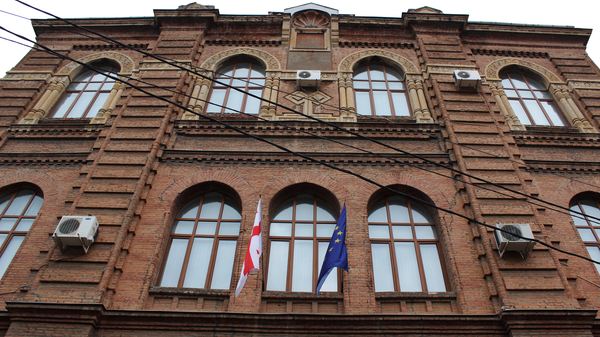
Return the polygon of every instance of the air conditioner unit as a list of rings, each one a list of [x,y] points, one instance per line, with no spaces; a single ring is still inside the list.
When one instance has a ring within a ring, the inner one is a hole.
[[[481,81],[481,77],[477,71],[459,70],[455,70],[454,73],[455,84],[459,87],[471,87],[476,88]]]
[[[317,70],[298,70],[296,76],[297,84],[300,86],[316,86],[320,83],[321,79],[321,71]]]
[[[501,258],[505,251],[520,251],[525,258],[533,249],[535,242],[527,239],[534,239],[534,237],[529,224],[497,224],[496,227],[505,230],[503,231],[495,230],[494,233]],[[505,231],[511,232],[509,234]]]
[[[94,242],[97,235],[99,225],[96,216],[63,216],[58,225],[53,235],[53,239],[58,246],[62,248],[63,245],[74,246],[82,246],[86,254],[90,245]]]

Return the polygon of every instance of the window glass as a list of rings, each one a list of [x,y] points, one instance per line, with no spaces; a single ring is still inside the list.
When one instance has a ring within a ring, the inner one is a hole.
[[[287,276],[288,264],[289,242],[277,241],[271,241],[270,246],[269,265],[268,267],[270,272],[267,281],[267,291],[286,291],[287,287]]]
[[[408,104],[406,89],[402,81],[402,77],[398,71],[386,65],[373,63],[366,65],[358,69],[354,72],[353,83],[357,113],[363,115],[396,116],[411,116],[411,111]]]
[[[372,244],[371,247],[373,267],[375,290],[377,292],[389,292],[394,291],[394,282],[393,273],[391,265],[391,256],[389,248],[389,244]]]
[[[258,97],[262,97],[263,88],[265,81],[265,69],[256,63],[248,62],[236,62],[227,65],[218,71],[217,80],[227,85],[215,83],[209,96],[209,102],[214,104],[207,104],[206,112],[235,113],[235,112],[254,113],[259,113],[261,104],[261,99],[246,95],[249,93]],[[233,86],[235,89],[227,86]]]
[[[511,107],[523,125],[540,125],[565,126],[563,119],[562,114],[557,108],[553,97],[542,83],[525,74],[514,72],[509,72],[501,75],[503,88]],[[518,89],[517,91],[512,89]]]
[[[230,281],[232,276],[233,266],[235,258],[235,251],[237,243],[236,241],[228,240],[220,240],[215,265],[214,275],[211,284],[211,289],[229,289]]]
[[[586,198],[573,202],[570,208],[573,222],[592,259],[600,262],[600,219],[600,205],[596,199]],[[600,272],[600,264],[595,264],[597,271]],[[575,212],[583,213],[581,214],[576,214]]]
[[[447,291],[447,285],[443,268],[440,244],[435,224],[431,215],[424,206],[418,203],[400,196],[392,196],[384,198],[373,206],[369,213],[369,236],[371,243],[375,292],[391,291],[410,292],[419,292],[423,291],[434,292]],[[385,215],[389,212],[391,221]],[[390,228],[392,233],[390,237]]]
[[[31,228],[43,203],[43,198],[35,191],[31,189],[22,189],[20,190],[4,194],[0,198],[0,278],[4,275],[17,251],[24,240],[27,233]]]
[[[91,118],[95,117],[106,101],[114,85],[114,80],[108,78],[105,74],[108,73],[115,75],[119,71],[118,67],[110,65],[99,65],[98,68],[105,73],[100,73],[92,70],[87,70],[74,78],[61,99],[54,109],[51,115],[52,118]]]
[[[163,263],[162,272],[158,285],[164,287],[202,288],[211,289],[230,289],[233,265],[240,227],[241,212],[238,205],[230,198],[219,192],[210,192],[194,198],[183,206],[178,213],[174,221],[168,251]]]
[[[270,224],[269,239],[269,258],[267,276],[267,291],[274,291],[314,292],[316,288],[316,279],[323,260],[321,259],[324,255],[337,222],[337,215],[329,203],[311,194],[303,193],[294,196],[282,202],[275,210]],[[320,291],[338,292],[338,277],[330,275]]]

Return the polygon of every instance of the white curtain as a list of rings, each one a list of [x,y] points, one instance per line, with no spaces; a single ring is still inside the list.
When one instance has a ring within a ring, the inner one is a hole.
[[[25,237],[26,236],[13,236],[13,237],[0,258],[0,277],[1,279],[9,265]]]
[[[215,265],[210,288],[213,289],[229,289],[230,287],[233,265],[234,264],[235,252],[237,241],[233,240],[220,240],[219,242]]]
[[[389,244],[372,244],[371,246],[373,265],[375,291],[378,292],[394,291],[394,287],[390,253]]]
[[[437,246],[436,244],[421,244],[420,246],[424,269],[427,287],[429,292],[445,292],[446,288],[441,264]]]
[[[191,251],[184,281],[183,287],[190,288],[204,288],[206,283],[206,277],[208,273],[208,269],[210,262],[213,243],[214,239],[210,238],[194,238],[192,249]]]
[[[292,279],[292,291],[303,292],[312,292],[313,264],[313,240],[294,240],[294,249]]]
[[[422,291],[420,276],[417,261],[414,243],[410,242],[396,242],[395,244],[398,273],[400,284],[400,291],[405,292],[418,292]]]
[[[167,258],[164,269],[162,279],[160,285],[162,287],[177,287],[188,243],[188,239],[173,239],[168,253]]]
[[[286,287],[288,263],[289,243],[284,241],[272,241],[271,243],[269,260],[267,288],[268,291],[285,291]]]

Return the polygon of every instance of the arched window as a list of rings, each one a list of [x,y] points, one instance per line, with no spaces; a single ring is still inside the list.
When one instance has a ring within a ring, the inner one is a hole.
[[[600,206],[597,200],[589,198],[585,198],[574,202],[571,207],[572,211],[583,213],[583,216],[572,212],[571,215],[578,232],[585,244],[591,258],[597,261],[600,261],[600,219]],[[597,270],[600,274],[600,264],[595,264]]]
[[[31,228],[42,205],[43,199],[36,191],[29,189],[23,189],[4,194],[0,199],[0,278],[3,276],[30,228]]]
[[[356,110],[358,114],[363,115],[394,116],[410,116],[410,109],[406,92],[406,87],[399,72],[386,65],[380,64],[368,64],[356,70],[353,76],[353,83],[356,100]]]
[[[113,79],[107,77],[101,73],[91,70],[87,70],[75,77],[67,89],[64,95],[52,113],[51,118],[94,118],[107,100],[115,83]],[[104,64],[96,67],[103,71],[116,74],[119,70],[116,66]]]
[[[448,291],[440,243],[435,223],[428,211],[420,204],[400,196],[390,196],[384,198],[375,204],[370,211],[368,218],[372,257],[375,288],[375,292],[443,292]]]
[[[567,125],[562,115],[556,105],[553,97],[542,83],[522,73],[516,72],[508,72],[500,76],[502,80],[502,86],[512,108],[521,123],[525,125],[542,125],[563,126]]]
[[[338,215],[327,202],[311,194],[299,194],[287,200],[278,206],[272,216],[269,232],[269,259],[268,263],[266,291],[274,291],[315,292],[317,280],[324,257],[335,226]],[[320,292],[339,292],[338,273],[331,273],[322,287]]]
[[[240,226],[241,214],[240,209],[230,197],[218,192],[210,192],[195,198],[186,204],[177,214],[171,231],[170,240],[162,270],[162,276],[157,284],[162,287],[173,287],[219,289],[230,289],[232,272]]]
[[[248,96],[244,92],[253,94],[261,98],[265,81],[265,70],[259,64],[248,62],[235,62],[224,67],[218,71],[215,79],[227,85],[225,85],[213,82],[211,93],[209,97],[209,102],[215,104],[209,104],[206,109],[206,112],[221,113],[219,112],[233,113],[239,111],[247,113],[258,113],[260,109],[260,100],[256,98]],[[230,86],[243,90],[243,92],[230,88]],[[217,104],[221,106],[213,105]]]

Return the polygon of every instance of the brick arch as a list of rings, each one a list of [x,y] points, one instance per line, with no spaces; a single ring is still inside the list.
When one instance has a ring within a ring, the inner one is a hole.
[[[555,191],[552,202],[557,205],[565,207],[569,207],[571,200],[581,193],[589,192],[593,192],[600,193],[600,187],[595,187],[591,185],[586,184],[576,181],[570,180],[563,184]]]
[[[344,200],[350,199],[350,194],[344,185],[324,174],[320,172],[308,171],[303,171],[301,172],[294,172],[281,177],[267,184],[260,192],[263,199],[263,205],[270,205],[271,201],[277,194],[277,193],[290,186],[302,183],[307,183],[316,185],[327,190],[336,198],[338,203],[342,205]]]
[[[241,202],[245,203],[258,198],[254,190],[247,181],[237,174],[228,171],[216,169],[216,170],[197,171],[177,179],[174,183],[170,185],[159,195],[159,200],[167,202],[174,202],[180,193],[198,184],[209,182],[216,182],[221,183],[230,187],[239,195]],[[242,204],[241,207],[244,208]]]
[[[514,58],[503,58],[492,62],[487,65],[485,69],[486,79],[489,81],[500,81],[500,75],[501,70],[509,66],[515,65],[526,69],[540,76],[544,80],[547,85],[550,83],[565,83],[559,79],[557,75],[545,68],[532,62],[520,59]]]
[[[353,53],[345,57],[340,63],[338,67],[338,72],[353,72],[357,64],[363,59],[374,56],[377,56],[396,66],[402,70],[404,74],[410,73],[415,74],[420,74],[417,67],[409,60],[397,54],[384,50],[370,49]]]
[[[102,52],[89,55],[79,59],[77,61],[82,63],[87,64],[97,60],[108,59],[118,63],[120,67],[119,74],[124,75],[131,75],[135,67],[135,63],[130,57],[120,53],[106,51],[108,52]],[[80,73],[83,67],[82,65],[76,62],[71,62],[55,74],[61,76],[68,76],[72,79],[78,74]]]
[[[447,197],[435,186],[424,180],[408,174],[402,173],[388,173],[372,178],[372,180],[384,186],[399,185],[409,186],[418,190],[429,197],[437,207],[446,209],[450,209],[451,207]],[[371,183],[366,182],[360,186],[352,199],[356,201],[361,207],[362,209],[366,210],[368,206],[368,202],[373,194],[381,188]]]
[[[259,60],[265,68],[266,71],[281,71],[281,66],[279,62],[275,57],[268,53],[259,49],[243,47],[244,48],[236,48],[224,51],[216,54],[207,59],[202,65],[201,68],[211,71],[216,72],[220,66],[229,58],[241,55],[246,55]]]
[[[51,177],[45,173],[34,170],[22,170],[0,177],[0,189],[1,189],[10,185],[20,183],[28,183],[37,186],[42,191],[44,200],[43,207],[50,203],[56,203],[60,200],[57,182]]]

